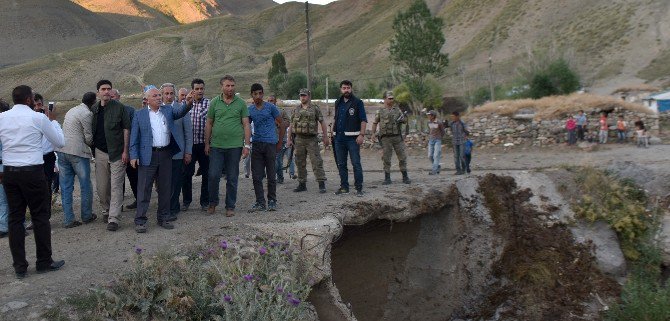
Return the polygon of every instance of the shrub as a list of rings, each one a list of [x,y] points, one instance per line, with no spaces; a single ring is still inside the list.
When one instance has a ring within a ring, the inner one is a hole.
[[[591,168],[578,169],[576,178],[580,190],[584,191],[582,198],[574,208],[575,213],[580,217],[592,222],[602,220],[608,223],[618,234],[623,252],[627,259],[635,260],[639,258],[640,254],[636,247],[647,230],[651,217],[646,210],[646,203],[647,199],[645,193],[631,182],[626,180],[619,180],[601,171]]]
[[[120,318],[131,316],[142,319],[189,320],[303,320],[311,311],[304,302],[310,291],[309,276],[298,259],[300,255],[290,244],[273,241],[258,242],[237,239],[233,242],[222,240],[216,245],[189,256],[181,256],[163,253],[151,258],[146,257],[141,248],[136,248],[134,267],[107,286],[92,290],[97,302],[97,312],[107,317]]]

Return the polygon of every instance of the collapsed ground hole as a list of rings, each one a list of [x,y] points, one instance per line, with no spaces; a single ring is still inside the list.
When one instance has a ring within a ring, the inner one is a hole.
[[[528,204],[531,193],[527,190],[518,191],[513,178],[488,175],[479,181],[479,194],[494,224],[484,222],[471,212],[472,208],[459,205],[458,197],[446,202],[442,208],[404,223],[376,220],[360,226],[346,226],[340,240],[333,245],[332,256],[333,281],[345,303],[349,303],[357,320],[442,320],[467,319],[532,320],[566,320],[575,318],[600,319],[598,300],[616,297],[620,293],[618,284],[598,270],[590,246],[576,244],[567,227],[559,224],[547,226],[538,218],[542,213]]]

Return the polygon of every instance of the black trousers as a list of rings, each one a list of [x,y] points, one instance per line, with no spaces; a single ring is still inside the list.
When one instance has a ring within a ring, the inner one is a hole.
[[[50,152],[43,155],[43,159],[44,163],[43,165],[46,181],[48,188],[47,192],[48,196],[49,208],[49,213],[51,213],[52,190],[52,186],[54,177],[54,172],[55,168],[56,158],[55,152]]]
[[[263,178],[267,176],[268,184],[268,191],[267,195],[268,201],[276,201],[276,144],[259,142],[252,142],[251,161],[251,167],[253,183],[257,203],[265,204],[265,201],[263,185]]]
[[[184,159],[173,159],[172,161],[171,194],[170,215],[170,219],[176,219],[178,214],[180,211],[180,204],[179,199],[181,192],[184,178],[185,168]]]
[[[128,165],[127,167],[126,165],[126,174],[130,183],[130,185],[133,195],[137,201],[137,195],[138,175],[138,169]],[[124,183],[124,192],[125,190],[125,181]]]
[[[7,198],[9,210],[8,221],[9,243],[13,261],[13,266],[16,272],[26,272],[28,267],[25,250],[25,223],[26,206],[30,209],[36,247],[36,267],[40,269],[48,267],[52,262],[50,214],[50,190],[47,185],[43,166],[34,166],[34,169],[26,171],[14,171],[9,166],[5,166],[3,184]]]
[[[192,201],[192,180],[195,173],[195,163],[197,162],[201,172],[202,182],[201,186],[200,203],[201,206],[209,206],[208,178],[209,162],[209,156],[206,155],[204,151],[204,144],[193,144],[192,151],[192,162],[187,166],[182,186],[183,200],[183,205],[190,205]]]
[[[150,165],[146,166],[138,165],[138,201],[135,222],[136,225],[147,223],[147,213],[150,201],[154,178],[155,178],[158,184],[158,202],[157,221],[161,223],[168,220],[170,213],[171,179],[172,173],[172,152],[168,149],[160,151],[152,151],[152,156]]]

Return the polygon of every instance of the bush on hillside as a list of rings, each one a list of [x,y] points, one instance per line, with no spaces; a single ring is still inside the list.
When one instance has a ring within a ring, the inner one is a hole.
[[[136,248],[135,266],[106,287],[95,289],[93,293],[97,302],[97,313],[105,317],[124,318],[130,315],[134,318],[164,320],[304,320],[311,312],[305,301],[310,291],[309,275],[299,260],[299,253],[289,244],[270,240],[258,242],[237,239],[233,241],[220,240],[218,244],[187,256],[163,254],[151,258],[144,256],[142,248]]]

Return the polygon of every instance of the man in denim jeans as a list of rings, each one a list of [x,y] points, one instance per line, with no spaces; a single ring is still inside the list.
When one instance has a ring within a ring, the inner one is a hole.
[[[60,170],[60,183],[62,204],[64,215],[64,228],[71,228],[79,226],[81,222],[77,221],[73,212],[73,201],[74,177],[78,176],[81,192],[81,219],[85,224],[95,221],[97,217],[92,211],[92,188],[90,172],[91,147],[93,138],[91,123],[93,115],[90,108],[96,102],[96,94],[91,91],[83,95],[81,104],[69,110],[64,117],[63,129],[66,145],[58,150],[58,166]]]
[[[451,116],[452,120],[449,124],[452,136],[452,140],[454,151],[454,159],[456,171],[455,175],[461,175],[465,174],[465,148],[466,138],[468,134],[467,128],[464,122],[461,121],[459,112],[454,111]]]
[[[336,161],[340,178],[340,188],[336,191],[336,195],[349,194],[349,187],[347,163],[347,157],[350,157],[354,173],[354,184],[357,191],[356,196],[363,197],[363,172],[360,157],[360,146],[364,141],[365,132],[367,127],[367,119],[363,101],[353,95],[352,90],[352,82],[348,80],[343,80],[340,84],[341,97],[336,100],[335,105],[335,116],[332,131],[335,136],[334,143],[334,147],[336,154]]]
[[[227,217],[233,216],[237,197],[237,191],[239,172],[239,165],[241,157],[248,157],[251,146],[250,141],[251,132],[249,120],[249,112],[244,100],[235,95],[235,79],[229,75],[225,75],[220,81],[222,93],[211,100],[207,116],[204,138],[205,154],[209,156],[208,184],[209,198],[208,214],[214,214],[219,202],[219,185],[223,169],[225,168],[226,176],[225,208]]]
[[[445,132],[443,123],[438,121],[437,120],[437,112],[433,110],[427,112],[429,119],[428,125],[429,129],[428,157],[432,165],[431,171],[428,175],[435,175],[439,174],[440,170],[441,150],[441,143]]]

